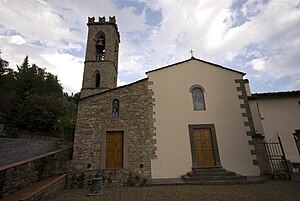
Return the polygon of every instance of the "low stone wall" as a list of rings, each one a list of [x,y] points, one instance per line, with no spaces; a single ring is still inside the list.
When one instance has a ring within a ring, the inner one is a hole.
[[[92,170],[74,173],[68,174],[67,179],[67,188],[89,188],[93,177],[94,179],[97,173],[101,173],[101,176],[103,181],[103,185],[106,186],[144,186],[148,181],[146,178],[139,174],[138,174],[126,169],[123,169],[119,170]]]
[[[56,181],[38,193],[31,197],[29,197],[26,199],[23,200],[26,201],[38,201],[46,199],[44,198],[50,199],[54,198],[56,194],[57,193],[63,189],[65,188],[66,182],[66,178],[64,174],[58,181]]]
[[[0,199],[6,196],[22,189],[32,184],[49,177],[69,172],[69,169],[67,161],[71,159],[73,147],[70,146],[65,148],[55,151],[34,157],[29,159],[18,162],[4,166],[0,167]]]

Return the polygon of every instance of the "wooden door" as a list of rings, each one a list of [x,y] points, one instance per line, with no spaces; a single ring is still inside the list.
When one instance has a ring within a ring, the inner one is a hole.
[[[123,132],[121,131],[115,131],[111,132],[107,132],[106,137],[106,169],[119,169],[123,168]]]
[[[196,165],[199,166],[214,166],[215,164],[215,160],[213,148],[212,143],[212,139],[211,132],[210,128],[196,128],[198,129],[193,129],[195,146],[196,158]]]

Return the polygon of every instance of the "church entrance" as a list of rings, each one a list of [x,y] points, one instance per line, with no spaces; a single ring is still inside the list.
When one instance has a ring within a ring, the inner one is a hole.
[[[119,169],[123,168],[123,152],[124,132],[122,131],[110,131],[106,133],[106,167],[104,168],[109,169]]]
[[[216,166],[220,166],[220,160],[218,150],[216,135],[215,131],[214,126],[213,124],[200,124],[198,125],[189,125],[190,140],[191,144],[192,158],[193,167],[199,167]]]
[[[194,135],[195,146],[196,158],[196,165],[199,166],[214,166],[215,164],[215,160],[213,151],[212,140],[211,132],[209,128],[200,128],[196,129],[193,129]]]

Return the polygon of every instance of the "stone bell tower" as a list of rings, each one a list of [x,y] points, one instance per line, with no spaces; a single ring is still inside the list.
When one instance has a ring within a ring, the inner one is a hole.
[[[99,21],[97,23],[94,17],[88,18],[88,34],[86,50],[85,62],[83,80],[82,88],[81,93],[81,98],[98,93],[111,89],[116,87],[117,83],[118,65],[118,57],[120,38],[116,21],[114,16],[109,18],[107,22],[105,17],[99,17]]]

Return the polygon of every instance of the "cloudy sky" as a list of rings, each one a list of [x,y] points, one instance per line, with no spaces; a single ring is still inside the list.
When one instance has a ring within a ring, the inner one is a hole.
[[[30,63],[34,63],[57,75],[66,92],[77,92],[81,89],[87,33],[87,16],[95,16],[97,20],[99,16],[116,16],[117,22],[121,36],[119,63],[119,86],[145,77],[145,71],[191,58],[189,51],[193,49],[194,57],[247,73],[246,77],[250,82],[252,92],[260,92],[300,90],[300,0],[219,0],[215,1],[207,0],[86,0],[0,0],[0,49],[2,53],[2,58],[9,61],[11,69],[21,64],[25,56],[29,55]]]

